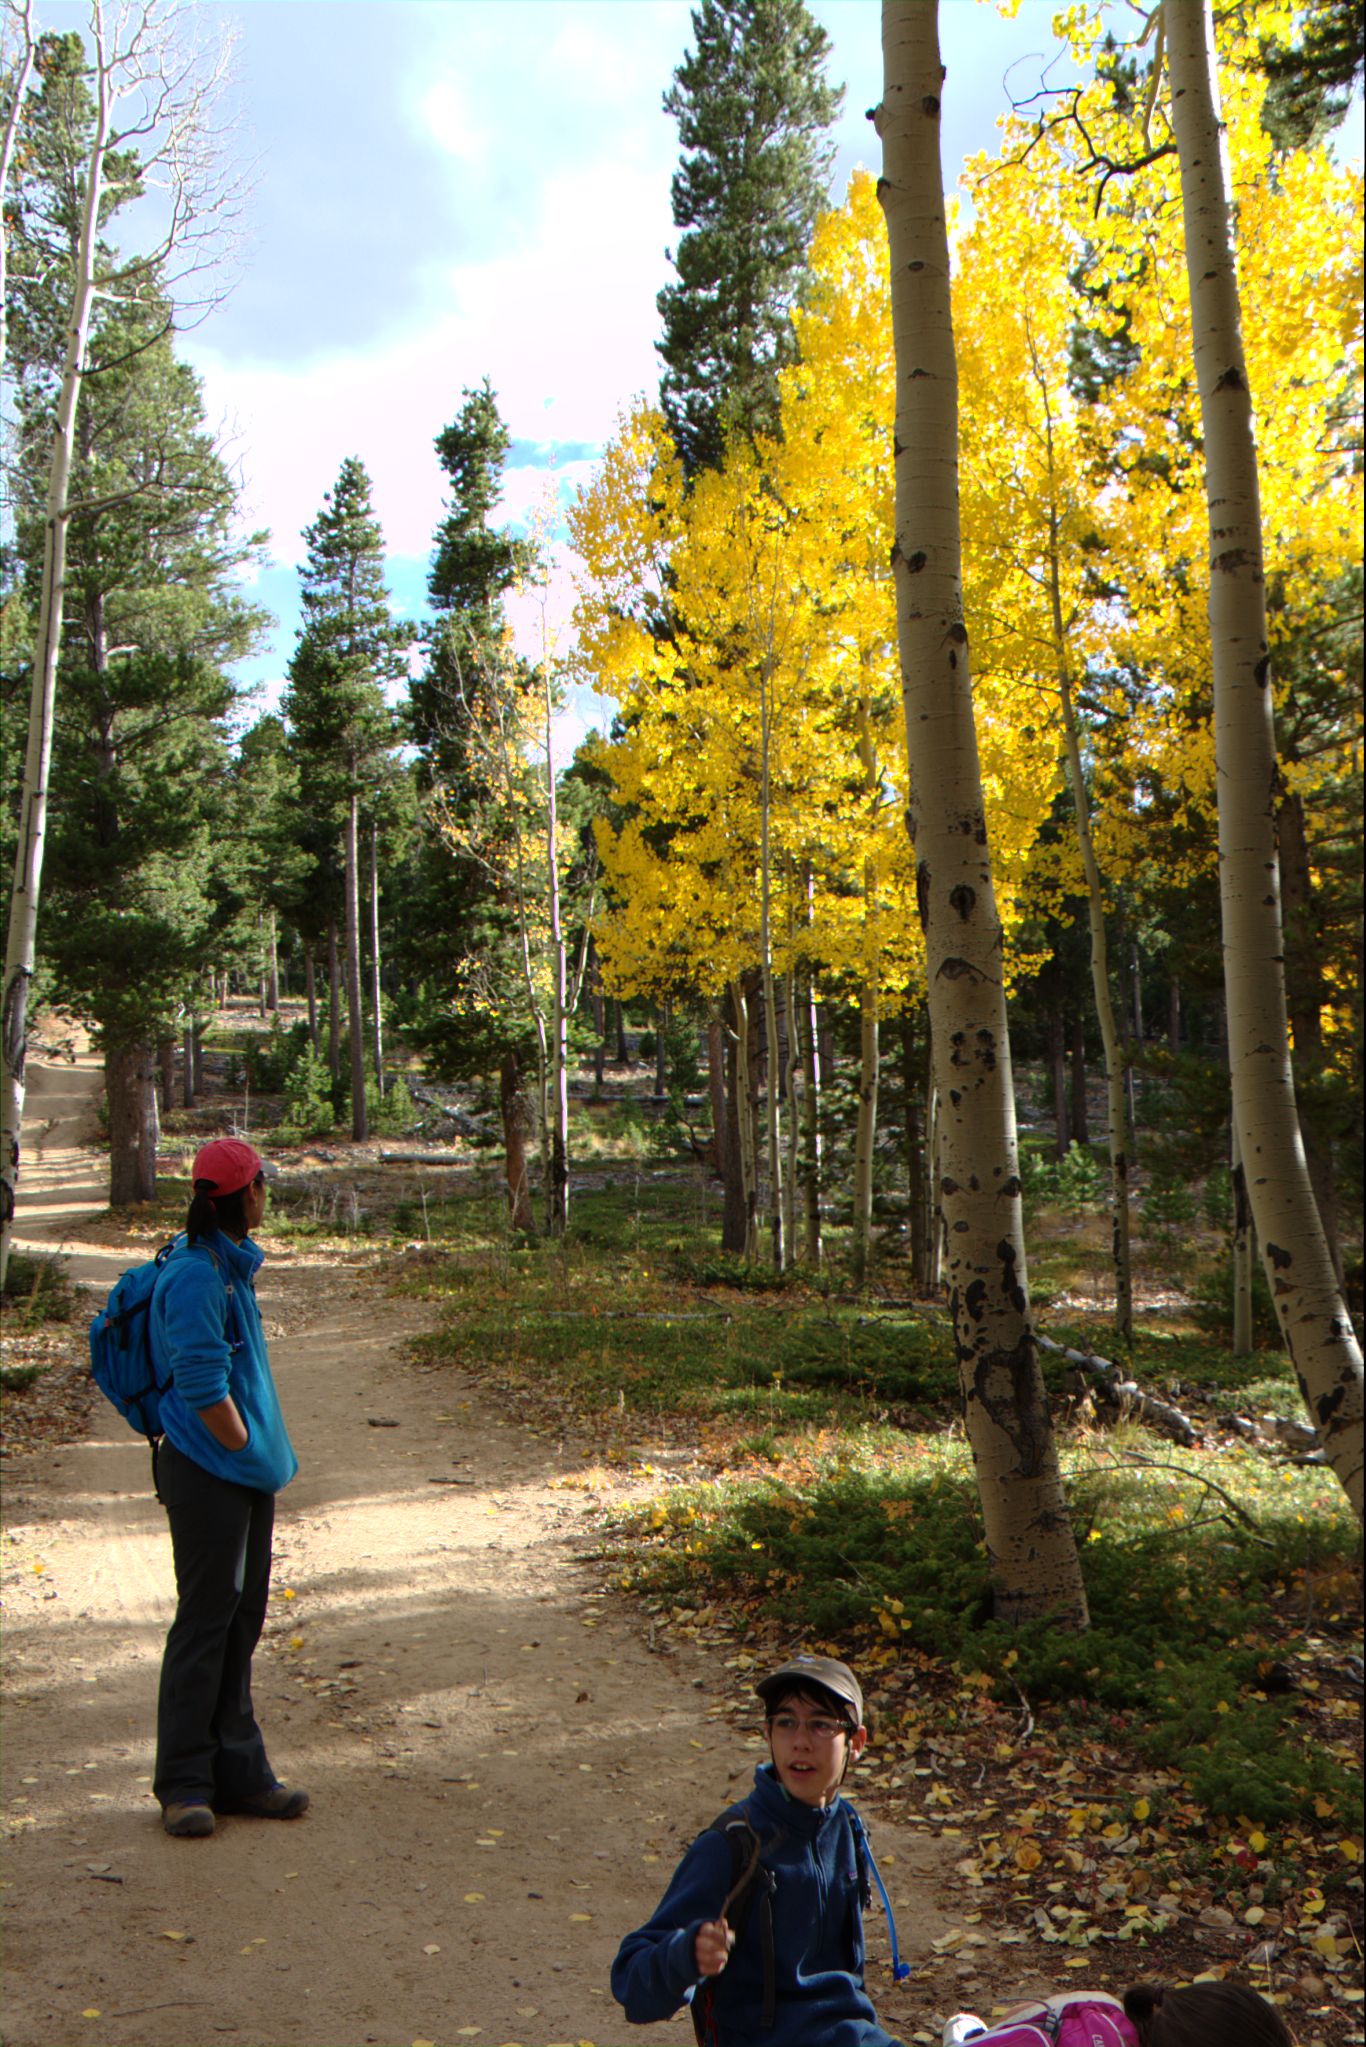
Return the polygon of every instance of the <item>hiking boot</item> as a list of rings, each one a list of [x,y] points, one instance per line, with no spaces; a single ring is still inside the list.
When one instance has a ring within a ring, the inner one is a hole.
[[[172,1801],[163,1807],[163,1828],[168,1835],[177,1838],[211,1837],[215,1830],[215,1817],[210,1807],[204,1800]]]
[[[231,1800],[219,1800],[216,1807],[219,1811],[249,1816],[286,1820],[296,1818],[306,1810],[309,1804],[309,1794],[301,1789],[292,1789],[279,1782],[264,1791]]]

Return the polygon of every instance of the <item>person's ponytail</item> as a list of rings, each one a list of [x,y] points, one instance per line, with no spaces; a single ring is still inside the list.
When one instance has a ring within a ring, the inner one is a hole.
[[[199,1238],[215,1233],[220,1227],[218,1208],[212,1189],[212,1183],[206,1180],[194,1181],[194,1189],[186,1220],[185,1228],[188,1241],[192,1247]]]

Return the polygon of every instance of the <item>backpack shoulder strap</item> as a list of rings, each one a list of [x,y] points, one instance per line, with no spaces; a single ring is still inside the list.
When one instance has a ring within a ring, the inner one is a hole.
[[[779,1837],[775,1835],[765,1844],[752,1824],[745,1803],[739,1803],[720,1814],[707,1831],[720,1833],[729,1845],[731,1859],[729,1887],[719,1915],[726,1918],[739,1943],[756,1902],[763,1963],[763,2028],[772,2029],[776,2013],[776,1959],[771,1899],[776,1884],[772,1871],[763,1861],[764,1846],[772,1847]]]

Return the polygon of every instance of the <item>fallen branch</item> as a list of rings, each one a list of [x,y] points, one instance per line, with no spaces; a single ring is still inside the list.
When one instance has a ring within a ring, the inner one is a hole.
[[[1143,1420],[1187,1447],[1194,1447],[1199,1439],[1191,1421],[1180,1409],[1143,1391],[1133,1379],[1124,1378],[1120,1367],[1097,1354],[1079,1351],[1035,1332],[1040,1348],[1060,1357],[1092,1379],[1106,1402],[1120,1410],[1135,1413]]]
[[[426,1089],[415,1083],[408,1082],[408,1092],[414,1103],[449,1122],[463,1135],[484,1140],[490,1139],[493,1134],[486,1124],[441,1101]]]

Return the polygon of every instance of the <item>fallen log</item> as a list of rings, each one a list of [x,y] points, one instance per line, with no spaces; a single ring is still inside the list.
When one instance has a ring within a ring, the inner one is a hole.
[[[1147,1393],[1131,1378],[1126,1378],[1118,1365],[1096,1354],[1081,1351],[1035,1332],[1038,1345],[1086,1374],[1107,1404],[1137,1415],[1150,1425],[1187,1447],[1193,1447],[1199,1439],[1193,1423],[1180,1409]]]

